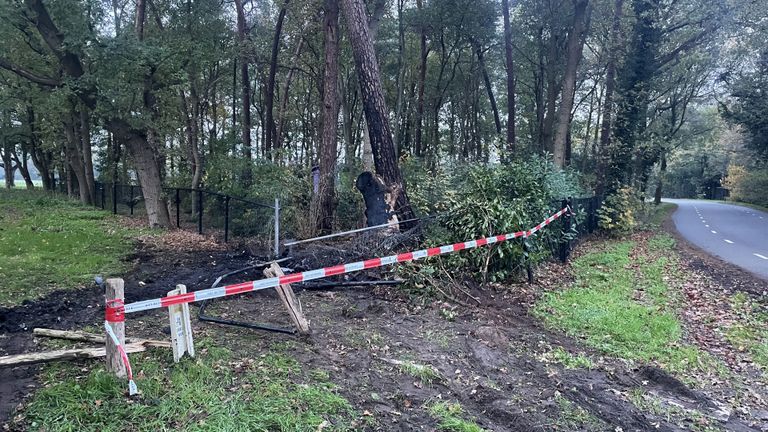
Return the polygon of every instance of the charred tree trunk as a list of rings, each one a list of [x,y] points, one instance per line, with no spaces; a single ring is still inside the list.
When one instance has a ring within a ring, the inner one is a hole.
[[[589,4],[588,0],[574,0],[574,14],[572,27],[568,36],[566,49],[567,57],[562,88],[562,98],[558,113],[557,125],[555,130],[553,144],[553,156],[555,165],[559,167],[565,167],[567,163],[567,143],[570,127],[571,112],[573,107],[575,92],[576,76],[581,58],[587,22],[588,8]]]
[[[322,133],[321,146],[319,152],[319,168],[320,172],[319,189],[317,196],[317,216],[316,227],[322,233],[329,233],[333,227],[333,218],[335,203],[335,189],[334,178],[337,154],[337,123],[339,108],[338,92],[337,92],[339,68],[339,44],[338,31],[339,11],[338,0],[325,0],[324,35],[324,63],[322,121]]]
[[[509,11],[509,0],[502,0],[502,10],[504,26],[505,59],[506,65],[507,101],[507,149],[510,158],[514,157],[516,136],[515,125],[515,121],[516,117],[515,112],[515,88],[514,65],[512,38],[512,34]]]
[[[370,136],[376,170],[391,191],[392,201],[388,203],[390,210],[396,212],[401,219],[412,219],[413,213],[406,192],[405,187],[398,164],[398,159],[391,133],[378,64],[366,17],[365,4],[360,0],[342,0],[342,9],[346,18],[352,50],[362,95],[364,112]]]

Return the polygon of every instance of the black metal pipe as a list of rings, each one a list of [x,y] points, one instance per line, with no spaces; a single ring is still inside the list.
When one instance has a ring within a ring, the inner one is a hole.
[[[105,208],[105,190],[104,185],[103,183],[99,183],[100,192],[101,204],[101,209],[104,210]]]
[[[176,224],[177,228],[180,228],[180,192],[178,188],[176,188],[175,193],[176,216]]]
[[[229,220],[229,213],[230,197],[226,195],[225,200],[225,210],[224,231],[224,239],[225,243],[228,242]]]
[[[130,215],[132,216],[134,213],[134,187],[132,184],[130,187],[130,197],[129,201],[130,209]]]
[[[198,234],[203,234],[203,194],[201,190],[198,190]]]
[[[113,208],[113,214],[117,214],[117,183],[113,181],[112,188]]]

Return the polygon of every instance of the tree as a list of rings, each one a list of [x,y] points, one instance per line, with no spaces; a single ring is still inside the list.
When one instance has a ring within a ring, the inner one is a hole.
[[[337,89],[339,70],[339,46],[338,29],[339,13],[338,0],[325,0],[323,25],[324,29],[324,69],[322,111],[322,136],[319,153],[320,157],[319,167],[320,173],[319,190],[317,196],[318,203],[317,220],[317,228],[323,233],[330,232],[333,227],[333,220],[335,189],[334,179],[337,157],[337,124],[339,108]]]
[[[413,213],[408,198],[398,163],[398,158],[392,137],[379,69],[365,11],[365,6],[362,0],[341,0],[342,10],[346,19],[351,45],[363,101],[363,109],[369,132],[376,170],[377,174],[381,176],[393,197],[392,202],[388,203],[391,212],[395,212],[403,220],[412,219]]]
[[[509,6],[509,0],[502,0],[502,9],[504,32],[505,60],[506,70],[507,108],[506,146],[510,157],[514,157],[515,153],[515,108],[515,87],[514,64],[514,57],[512,41],[512,31],[510,21]]]

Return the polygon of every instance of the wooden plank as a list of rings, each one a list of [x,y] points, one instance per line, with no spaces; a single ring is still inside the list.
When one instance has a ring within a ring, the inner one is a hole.
[[[309,323],[302,311],[300,303],[297,299],[290,284],[282,284],[275,288],[278,294],[289,313],[291,319],[298,330],[302,334],[307,334],[310,332]],[[264,275],[268,277],[279,277],[284,275],[279,265],[273,262],[270,266],[264,270]]]
[[[110,337],[106,337],[105,343],[106,353],[106,370],[112,372],[119,378],[127,378],[127,372],[118,349],[114,342]],[[106,279],[106,301],[115,300],[124,301],[124,281],[118,278]],[[125,322],[111,322],[111,326],[121,345],[125,344]]]
[[[74,360],[104,357],[108,354],[105,346],[104,348],[96,348],[74,349],[60,350],[36,353],[13,355],[0,357],[0,367],[12,367],[61,360]],[[123,345],[127,353],[133,353],[145,351],[147,349],[144,344],[135,343]]]
[[[106,344],[106,337],[102,335],[78,331],[70,331],[40,328],[34,328],[32,333],[36,336],[55,338],[81,342],[87,342],[101,344]],[[171,348],[171,343],[167,341],[150,340],[131,338],[126,338],[125,340],[126,344],[138,343],[148,347],[167,348]]]

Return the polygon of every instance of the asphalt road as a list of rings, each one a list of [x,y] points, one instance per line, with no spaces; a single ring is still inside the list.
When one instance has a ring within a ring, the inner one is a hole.
[[[677,204],[678,208],[672,216],[677,229],[684,238],[710,254],[736,265],[768,281],[768,213],[741,206],[702,200],[688,200],[666,199],[663,201]]]

